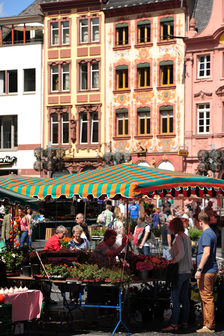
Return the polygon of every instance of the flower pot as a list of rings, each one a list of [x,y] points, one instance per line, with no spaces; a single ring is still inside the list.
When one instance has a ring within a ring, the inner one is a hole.
[[[31,275],[31,266],[29,265],[25,266],[23,266],[22,269],[22,275],[28,277],[32,276]]]
[[[38,274],[40,274],[40,264],[32,264],[31,267],[31,272],[32,276]]]
[[[147,281],[151,276],[152,272],[151,270],[141,270],[143,271],[139,271],[138,274],[139,279],[143,281]]]

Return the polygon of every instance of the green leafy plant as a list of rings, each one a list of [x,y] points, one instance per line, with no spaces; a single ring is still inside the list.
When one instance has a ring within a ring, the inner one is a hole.
[[[198,240],[200,237],[203,231],[196,228],[190,228],[189,231],[189,237],[193,240]]]
[[[0,254],[1,260],[5,263],[7,272],[8,271],[14,271],[20,269],[22,265],[23,261],[23,253],[22,251],[14,250],[5,250],[4,252]]]
[[[49,277],[53,277],[55,276],[65,278],[69,276],[70,275],[71,267],[68,267],[66,264],[62,265],[46,264],[44,265],[47,273]],[[42,270],[41,273],[42,275],[46,276],[46,274],[44,270]]]
[[[97,229],[92,229],[91,235],[94,236],[104,236],[104,234],[106,230],[105,228],[101,228]]]

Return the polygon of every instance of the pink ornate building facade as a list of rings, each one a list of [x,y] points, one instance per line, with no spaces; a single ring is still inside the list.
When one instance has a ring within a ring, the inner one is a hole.
[[[186,45],[185,68],[185,146],[189,153],[186,159],[185,171],[195,173],[198,169],[198,152],[201,150],[211,151],[212,150],[223,149],[224,145],[224,4],[223,0],[205,0],[197,2],[201,6],[190,21],[190,28],[188,36],[185,40]],[[201,24],[202,10],[208,17],[207,24]],[[222,168],[216,172],[216,176],[220,177],[224,176]],[[199,32],[196,31],[199,27]]]

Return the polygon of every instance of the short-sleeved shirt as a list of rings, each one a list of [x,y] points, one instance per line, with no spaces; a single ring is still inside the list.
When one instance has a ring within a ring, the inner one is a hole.
[[[67,247],[68,249],[72,248],[80,250],[86,250],[90,248],[90,244],[88,240],[84,238],[81,238],[81,241],[78,243],[76,243],[73,239],[69,242]]]
[[[217,240],[216,235],[212,229],[210,228],[209,228],[204,231],[203,232],[199,240],[198,246],[197,257],[196,259],[197,263],[197,267],[199,266],[201,259],[202,255],[204,251],[203,247],[206,246],[210,246],[210,254],[207,261],[202,270],[202,273],[216,273],[218,270],[218,268],[216,260],[216,252]]]
[[[47,250],[56,251],[60,250],[61,246],[60,240],[58,236],[55,233],[54,235],[50,237],[46,243],[45,248],[44,246],[44,250]]]
[[[130,214],[130,218],[138,218],[139,216],[139,205],[137,204],[131,204],[129,207]]]
[[[143,222],[142,225],[137,225],[134,230],[134,234],[133,235],[135,240],[135,236],[138,229],[138,228],[142,227],[140,228],[144,228],[145,232],[146,232],[150,233],[150,229],[151,230],[149,225],[147,223]],[[147,238],[146,243],[145,241],[144,246],[150,246],[149,243],[149,238]]]

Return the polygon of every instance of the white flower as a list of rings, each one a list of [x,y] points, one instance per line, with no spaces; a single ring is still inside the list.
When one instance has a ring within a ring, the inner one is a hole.
[[[17,256],[14,254],[12,254],[12,257],[15,258]]]
[[[2,261],[5,263],[6,263],[6,259],[5,261],[4,257],[2,257]]]

